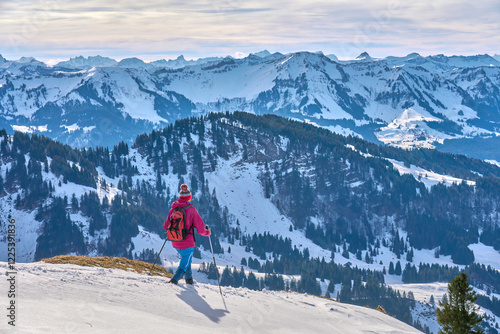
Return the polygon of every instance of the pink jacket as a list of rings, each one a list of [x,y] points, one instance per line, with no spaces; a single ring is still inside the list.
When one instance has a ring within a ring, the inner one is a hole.
[[[202,219],[196,209],[192,206],[185,210],[186,216],[186,226],[188,230],[194,225],[198,233],[203,236],[208,236],[209,232],[205,229],[205,225]],[[189,234],[184,241],[180,241],[172,242],[173,248],[180,249],[191,248],[195,246],[195,242],[192,234]],[[169,220],[171,215],[175,208],[185,206],[191,204],[185,200],[180,199],[172,203],[172,207],[169,212],[168,216],[164,224],[164,229],[167,230],[169,224]],[[193,231],[194,234],[194,228]]]

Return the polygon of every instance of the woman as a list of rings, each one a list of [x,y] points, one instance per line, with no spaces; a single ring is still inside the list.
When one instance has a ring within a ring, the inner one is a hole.
[[[172,203],[172,207],[164,224],[164,228],[167,232],[170,224],[170,218],[175,211],[183,211],[185,215],[184,217],[184,221],[186,228],[189,233],[184,240],[178,241],[172,241],[172,245],[181,256],[181,260],[177,269],[169,283],[177,284],[180,279],[184,277],[187,284],[193,284],[191,265],[193,253],[195,245],[194,228],[196,228],[198,233],[203,236],[209,236],[211,233],[210,229],[205,224],[197,211],[190,202],[192,200],[192,196],[186,184],[182,184],[178,200]]]

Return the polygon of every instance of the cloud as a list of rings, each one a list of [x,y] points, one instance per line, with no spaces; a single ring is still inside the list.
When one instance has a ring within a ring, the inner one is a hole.
[[[375,56],[400,55],[416,51],[422,53],[499,53],[497,47],[500,43],[499,24],[500,5],[497,0],[483,0],[472,5],[465,0],[425,0],[411,3],[403,0],[346,1],[342,0],[278,0],[272,1],[214,0],[195,0],[187,2],[158,0],[123,1],[84,0],[78,1],[48,0],[38,1],[14,0],[3,4],[0,13],[0,36],[1,54],[18,56],[25,55],[59,57],[97,53],[118,57],[142,55],[167,55],[178,49],[190,57],[233,54],[237,52],[250,53],[266,48],[275,51],[287,52],[299,50],[322,51],[344,57],[353,57],[363,51],[368,51]]]

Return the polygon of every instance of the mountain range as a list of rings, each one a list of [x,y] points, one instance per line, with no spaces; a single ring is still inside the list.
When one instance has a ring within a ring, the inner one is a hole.
[[[500,161],[500,154],[497,149],[500,119],[500,63],[498,55],[454,56],[437,55],[424,57],[416,53],[401,57],[372,58],[367,52],[353,60],[343,61],[334,56],[321,53],[299,52],[285,54],[264,51],[239,59],[229,57],[202,58],[195,61],[179,56],[176,60],[145,62],[134,57],[118,61],[103,57],[77,57],[51,67],[31,57],[11,62],[0,56],[0,125],[10,133],[16,130],[44,135],[76,147],[112,146],[121,141],[131,143],[138,134],[161,128],[179,119],[213,112],[242,110],[258,114],[274,114],[311,123],[342,134],[361,137],[372,142],[407,148],[436,148],[442,151],[460,153],[476,158]]]

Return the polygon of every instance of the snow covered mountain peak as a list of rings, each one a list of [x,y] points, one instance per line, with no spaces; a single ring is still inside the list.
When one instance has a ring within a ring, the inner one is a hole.
[[[264,58],[270,56],[271,54],[268,50],[264,50],[256,53],[253,54],[256,56],[261,57],[259,58]]]
[[[33,57],[22,57],[17,61],[20,63],[42,63],[40,62]]]
[[[60,62],[55,66],[60,67],[68,67],[84,69],[85,68],[100,67],[104,67],[115,66],[118,62],[115,60],[107,57],[103,57],[99,55],[95,56],[90,56],[86,58],[82,56],[78,56],[67,61]]]
[[[409,59],[420,57],[422,57],[419,53],[415,52],[408,54],[406,57]]]
[[[290,70],[296,69],[300,69],[305,72],[311,72],[311,75],[314,75],[328,64],[332,63],[331,59],[327,57],[321,53],[314,53],[305,51],[301,51],[281,56],[280,58],[275,58],[275,63],[279,66],[285,65]],[[298,76],[294,76],[293,79],[294,79]]]
[[[385,127],[384,127],[376,134],[378,139],[382,142],[389,145],[405,148],[419,147],[426,148],[433,148],[433,142],[450,138],[452,137],[445,138],[441,137],[438,132],[429,127],[428,122],[441,122],[441,120],[425,112],[419,112],[414,109],[409,108]]]
[[[126,58],[117,63],[117,66],[127,68],[131,68],[140,69],[149,68],[152,66],[151,65],[146,63],[142,60],[138,58],[134,57],[130,58]]]
[[[358,60],[371,61],[374,59],[367,53],[369,52],[364,52],[362,53],[354,59]]]
[[[338,57],[334,54],[329,54],[325,56],[334,61],[339,61]]]

